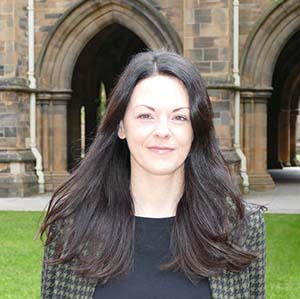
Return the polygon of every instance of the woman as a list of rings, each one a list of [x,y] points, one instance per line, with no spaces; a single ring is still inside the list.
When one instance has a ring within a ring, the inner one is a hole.
[[[235,188],[217,143],[213,124],[211,104],[203,81],[194,65],[179,55],[162,51],[150,51],[136,55],[125,69],[111,95],[105,117],[87,154],[68,181],[54,193],[41,229],[42,234],[47,232],[42,280],[42,298],[75,298],[82,299],[141,298],[185,299],[264,298],[264,226],[262,210],[256,206],[243,203]]]

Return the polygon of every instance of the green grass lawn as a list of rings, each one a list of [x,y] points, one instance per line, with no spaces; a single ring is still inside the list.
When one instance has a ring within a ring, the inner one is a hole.
[[[41,243],[38,239],[34,240],[35,235],[38,228],[41,215],[41,212],[8,212],[0,211],[0,218],[0,298],[3,299],[31,299],[40,298],[40,279],[42,252],[42,248]]]
[[[266,277],[267,289],[267,299],[300,299],[300,215],[287,215],[265,214],[267,233],[267,273]]]
[[[40,296],[40,277],[42,253],[42,247],[40,241],[34,239],[41,216],[41,212],[0,212],[0,299],[38,299]],[[267,299],[300,299],[300,215],[284,215],[266,214],[267,236],[267,273],[266,277],[267,285]]]

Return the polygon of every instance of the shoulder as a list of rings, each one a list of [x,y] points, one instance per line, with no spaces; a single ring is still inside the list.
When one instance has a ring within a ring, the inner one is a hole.
[[[70,216],[69,216],[65,218],[60,218],[52,222],[48,227],[48,234],[53,234],[53,235],[56,239],[67,233],[67,232],[69,228],[74,222],[74,217]]]
[[[265,299],[265,277],[265,230],[264,215],[265,207],[243,201],[245,211],[244,216],[239,226],[234,228],[234,243],[238,245],[247,252],[252,253],[256,256],[251,263],[251,264],[241,271],[237,272],[232,272],[225,270],[224,273],[217,277],[210,278],[212,292],[216,298],[243,298],[248,299],[252,298],[259,299]]]
[[[266,209],[266,207],[244,201],[242,202],[244,209],[244,214],[242,219],[232,218],[234,219],[233,226],[232,230],[230,234],[230,238],[231,242],[245,249],[246,251],[251,252],[256,251],[256,248],[261,244],[265,242],[265,231],[264,212]]]
[[[258,224],[264,221],[264,212],[268,209],[264,206],[263,206],[247,202],[244,201],[243,203],[245,212],[244,217],[247,222],[252,225]]]
[[[44,246],[45,247],[44,256],[45,260],[49,261],[54,260],[55,260],[57,256],[56,255],[59,248],[62,248],[62,244],[63,244],[68,234],[68,230],[73,221],[74,220],[70,217],[63,219],[61,218],[53,222],[48,226],[46,234],[46,238]]]
[[[258,247],[265,243],[265,227],[264,214],[266,207],[246,202],[244,202],[245,211],[244,218],[242,221],[242,225],[244,244],[248,251],[256,251]]]
[[[263,206],[247,202],[244,201],[243,203],[244,207],[244,220],[250,225],[256,227],[254,226],[261,225],[264,221],[264,212],[268,209],[264,206]]]

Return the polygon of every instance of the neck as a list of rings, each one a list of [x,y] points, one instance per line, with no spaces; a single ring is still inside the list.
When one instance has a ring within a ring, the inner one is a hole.
[[[159,218],[175,216],[176,214],[177,205],[182,195],[184,187],[184,171],[181,169],[170,175],[155,175],[143,172],[143,170],[134,168],[135,169],[131,169],[131,189],[135,210],[135,215],[137,216]]]

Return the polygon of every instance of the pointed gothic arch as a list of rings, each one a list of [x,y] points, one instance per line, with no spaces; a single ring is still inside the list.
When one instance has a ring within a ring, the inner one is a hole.
[[[274,7],[263,16],[248,38],[241,57],[241,72],[243,113],[242,117],[243,121],[242,127],[243,135],[243,147],[248,159],[248,166],[250,177],[250,184],[256,186],[255,189],[268,189],[274,187],[274,183],[267,171],[268,167],[267,161],[270,156],[270,146],[273,146],[272,152],[278,152],[279,137],[274,137],[279,129],[281,120],[277,114],[273,119],[271,124],[267,122],[268,117],[270,120],[270,106],[275,104],[274,97],[276,90],[274,90],[274,75],[276,71],[276,66],[287,46],[300,29],[300,2],[297,0],[288,0],[282,2]],[[283,107],[289,102],[289,110],[292,102],[288,97],[282,105],[282,111],[286,114]],[[284,114],[282,124],[287,121]],[[273,135],[269,132],[277,130]],[[287,60],[292,58],[286,56]]]
[[[296,0],[287,0],[279,4],[264,15],[261,20],[251,33],[244,48],[241,59],[241,73],[242,83],[244,87],[252,87],[269,89],[272,85],[272,78],[276,62],[282,50],[290,39],[300,28],[300,1]]]
[[[130,32],[143,44],[152,49],[164,48],[181,54],[183,50],[181,39],[165,17],[146,0],[82,0],[66,11],[53,28],[43,45],[36,64],[37,90],[37,142],[42,154],[46,185],[46,190],[51,191],[67,177],[70,163],[70,153],[68,141],[79,134],[78,120],[79,108],[70,114],[68,108],[75,102],[72,88],[73,76],[77,64],[85,49],[89,48],[90,42],[96,39],[100,32],[108,32],[112,28],[123,28],[125,33]],[[69,133],[70,119],[77,128],[73,133]],[[89,111],[93,110],[94,106],[89,105],[85,108],[90,107]],[[96,89],[94,89],[93,97],[97,90]]]
[[[179,36],[164,16],[157,11],[148,1],[140,0],[126,0],[120,1],[114,0],[110,1],[106,0],[102,1],[89,1],[83,0],[76,4],[65,13],[53,29],[42,49],[37,64],[37,69],[38,87],[42,89],[46,88],[68,90],[71,85],[71,75],[76,61],[85,45],[99,32],[107,26],[117,23],[127,28],[137,35],[149,48],[154,49],[163,47],[182,54],[182,44]]]

